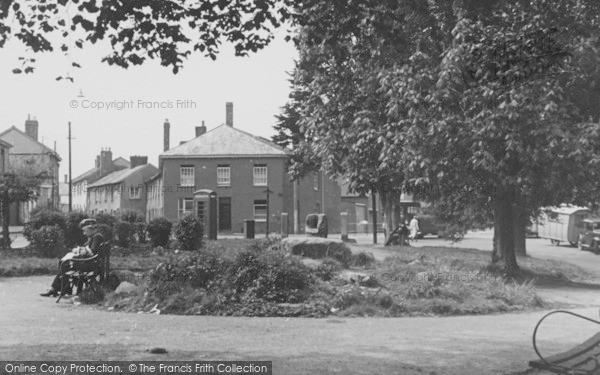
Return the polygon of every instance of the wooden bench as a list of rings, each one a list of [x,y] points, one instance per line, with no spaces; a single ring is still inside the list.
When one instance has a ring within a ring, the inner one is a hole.
[[[60,264],[61,272],[61,292],[56,302],[58,303],[62,297],[66,294],[66,290],[73,290],[76,286],[78,295],[84,288],[92,288],[104,284],[108,277],[110,270],[110,254],[111,244],[108,240],[101,244],[97,253],[91,257],[85,258],[75,258],[64,261]]]
[[[528,362],[530,366],[536,369],[544,370],[559,374],[580,375],[596,375],[600,374],[600,331],[584,342],[565,352],[546,357],[542,356],[537,346],[536,337],[538,329],[543,321],[548,317],[555,314],[568,314],[600,325],[600,321],[595,320],[569,311],[561,310],[550,312],[541,318],[534,329],[533,338],[533,345],[536,353],[540,359]]]

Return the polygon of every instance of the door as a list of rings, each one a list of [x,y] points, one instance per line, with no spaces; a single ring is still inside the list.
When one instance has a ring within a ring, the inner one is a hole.
[[[219,226],[219,231],[231,231],[231,197],[218,197],[218,204]]]

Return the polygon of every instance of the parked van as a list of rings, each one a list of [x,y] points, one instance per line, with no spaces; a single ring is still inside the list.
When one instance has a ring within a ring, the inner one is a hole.
[[[582,221],[592,215],[588,208],[568,205],[562,205],[559,207],[552,207],[544,209],[537,221],[537,229],[539,237],[549,239],[554,244],[558,246],[561,242],[567,242],[572,246],[577,246],[580,233],[583,229]]]

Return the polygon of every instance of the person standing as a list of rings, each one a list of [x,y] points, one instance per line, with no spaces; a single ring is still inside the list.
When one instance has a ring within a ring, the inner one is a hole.
[[[416,215],[414,215],[409,224],[410,234],[409,239],[414,240],[412,241],[417,241],[418,234],[420,230],[419,225],[418,219]]]

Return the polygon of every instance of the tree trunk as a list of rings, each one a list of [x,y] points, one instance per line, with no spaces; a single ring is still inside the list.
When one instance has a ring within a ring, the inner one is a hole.
[[[391,191],[384,191],[380,193],[381,201],[381,209],[383,210],[385,218],[384,219],[386,227],[386,242],[391,232],[398,226],[399,222],[399,211],[400,193],[395,192]]]
[[[527,222],[526,214],[524,209],[525,203],[520,193],[517,192],[515,195],[515,200],[513,206],[513,223],[515,250],[516,254],[522,255],[526,255],[526,238],[525,234],[526,230]]]
[[[1,204],[2,228],[3,237],[2,246],[6,249],[10,249],[11,244],[10,235],[9,221],[10,217],[10,209],[9,205],[10,203],[6,196],[8,193],[2,197]]]
[[[492,263],[494,264],[498,262],[502,259],[502,255],[500,243],[500,238],[499,231],[500,233],[498,222],[494,217],[494,229],[493,242],[492,259]]]
[[[515,244],[513,218],[514,196],[514,192],[500,187],[496,198],[494,220],[498,230],[498,239],[500,254],[499,254],[503,264],[505,275],[511,276],[519,271],[515,253]]]

